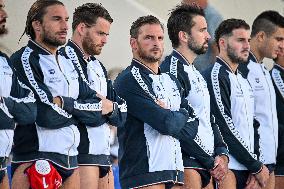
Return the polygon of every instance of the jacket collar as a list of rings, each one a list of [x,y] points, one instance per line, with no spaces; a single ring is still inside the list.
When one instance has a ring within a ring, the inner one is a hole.
[[[88,58],[87,59],[83,51],[75,42],[70,39],[69,39],[66,45],[67,46],[68,46],[72,47],[75,51],[78,57],[82,58],[83,59],[87,62],[96,60],[95,56],[91,56]]]
[[[27,46],[34,50],[35,52],[36,50],[39,54],[48,55],[53,55],[50,51],[43,47],[39,44],[33,40],[30,39],[28,42],[28,45]],[[59,54],[59,52],[57,49],[56,54]]]
[[[283,67],[280,65],[275,63],[274,66],[274,68],[278,69],[279,71],[284,72],[284,67]]]
[[[179,52],[175,49],[174,48],[171,54],[171,56],[172,56],[176,57],[179,61],[180,62],[185,65],[192,65],[194,64],[190,64],[186,58]]]
[[[138,60],[133,58],[131,64],[131,65],[140,68],[138,69],[142,71],[140,72],[143,72],[148,75],[150,74],[159,75],[161,74],[160,68],[158,68],[158,72],[157,74],[150,68],[142,63]]]
[[[257,59],[255,55],[254,55],[252,51],[249,52],[248,63],[250,60],[256,63],[260,63]]]
[[[234,73],[230,66],[226,61],[221,58],[222,57],[217,56],[216,58],[216,62],[220,64],[225,67],[225,69],[229,71],[234,74]],[[239,74],[239,72],[238,67],[235,74]]]

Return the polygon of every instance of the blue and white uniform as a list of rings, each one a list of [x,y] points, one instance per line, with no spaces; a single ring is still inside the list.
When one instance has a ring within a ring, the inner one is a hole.
[[[210,111],[210,97],[206,82],[200,73],[193,64],[189,64],[185,57],[176,50],[172,50],[174,51],[168,56],[165,59],[161,65],[162,72],[167,72],[173,75],[178,79],[182,86],[184,90],[184,94],[186,98],[192,106],[196,114],[199,119],[198,133],[192,145],[192,149],[191,154],[183,153],[184,167],[187,168],[209,170],[214,167],[214,157],[223,154],[228,155],[227,147],[223,140],[221,135],[217,124],[215,124],[213,116]],[[195,153],[199,150],[199,151],[203,153]],[[210,180],[210,175],[209,178],[207,182],[211,181]]]
[[[195,139],[195,148],[192,148],[192,154],[185,155],[184,162],[185,168],[192,168],[211,169],[214,164],[214,156],[223,154],[228,155],[227,147],[222,138],[218,126],[210,121],[215,119],[211,118],[210,105],[210,96],[208,91],[206,82],[200,73],[193,64],[189,64],[187,61],[177,50],[173,50],[172,54],[166,57],[164,61],[161,66],[162,71],[167,72],[173,75],[178,79],[182,86],[184,90],[184,94],[186,98],[190,103],[199,119],[198,133]],[[202,165],[204,160],[204,164],[201,168],[200,166],[195,167],[189,159],[189,165],[187,165],[187,158],[196,159],[202,161],[200,162]],[[203,153],[199,154],[195,154],[196,148],[200,148]],[[194,155],[200,155],[200,157]]]
[[[240,64],[240,70],[243,74],[245,78],[247,78],[252,87],[254,95],[254,102],[255,104],[254,109],[256,118],[260,124],[259,133],[260,131],[260,149],[263,154],[263,164],[270,164],[275,165],[278,145],[278,123],[276,107],[276,99],[275,92],[271,77],[268,71],[262,63],[259,63],[255,56],[250,51],[249,59],[247,64]]]
[[[78,161],[79,165],[96,165],[101,167],[104,166],[108,167],[111,166],[110,157],[110,129],[109,125],[111,125],[119,127],[123,126],[126,119],[127,109],[126,102],[122,99],[116,95],[116,93],[113,88],[111,81],[107,79],[107,73],[105,67],[93,56],[89,57],[89,59],[86,59],[83,52],[74,42],[70,40],[65,47],[60,50],[69,57],[77,68],[81,77],[90,87],[98,93],[110,100],[114,102],[114,108],[113,112],[106,116],[102,116],[100,121],[100,125],[96,127],[91,126],[82,124],[79,125],[79,129],[81,138],[79,147],[78,148],[79,153],[78,157]]]
[[[6,161],[10,154],[13,142],[13,138],[15,126],[20,127],[34,122],[36,118],[36,105],[34,95],[32,91],[25,85],[18,80],[15,74],[14,69],[10,62],[9,58],[4,53],[0,52],[0,98],[1,96],[0,103],[0,184],[2,180],[6,169]]]
[[[186,99],[182,98],[181,88],[178,84],[178,81],[174,77],[164,73],[160,73],[156,74],[143,64],[133,58],[131,65],[124,70],[117,78],[113,84],[119,96],[126,100],[128,109],[126,122],[124,127],[118,128],[119,151],[120,181],[122,188],[134,188],[153,185],[154,184],[164,183],[170,185],[183,182],[183,165],[181,149],[179,141],[189,141],[195,138],[198,128],[198,120],[194,114],[193,110]],[[159,106],[156,102],[157,99],[162,100],[169,109],[165,109]],[[187,144],[185,150],[187,151],[192,147]]]
[[[15,67],[20,80],[32,89],[35,94],[38,111],[36,121],[34,125],[29,125],[25,127],[16,127],[14,141],[15,146],[14,150],[13,163],[19,163],[33,161],[39,159],[46,159],[65,169],[73,169],[77,167],[77,157],[78,153],[77,149],[80,139],[80,134],[77,127],[77,120],[85,124],[92,126],[96,126],[100,125],[101,116],[101,102],[96,96],[96,92],[90,89],[88,85],[80,78],[71,60],[67,58],[57,50],[56,55],[52,54],[34,41],[30,40],[27,45],[12,55],[11,60]],[[62,108],[52,102],[54,97],[60,97],[62,102]]]
[[[275,175],[280,176],[284,176],[284,136],[283,138],[284,132],[284,83],[284,67],[280,66],[279,64],[275,64],[272,70],[271,71],[271,75],[273,82],[276,94],[276,104],[278,119],[278,127],[279,125],[278,132],[278,147],[276,163]]]
[[[253,91],[247,79],[246,80],[238,70],[234,73],[226,62],[219,57],[217,57],[216,63],[205,71],[203,75],[207,82],[209,91],[211,98],[211,111],[216,117],[216,122],[219,126],[222,136],[228,147],[230,160],[229,165],[229,169],[236,170],[247,170],[252,173],[258,173],[262,168],[262,163],[258,159],[257,154],[259,154],[258,147],[258,132],[257,134],[258,122],[254,118],[254,100]]]

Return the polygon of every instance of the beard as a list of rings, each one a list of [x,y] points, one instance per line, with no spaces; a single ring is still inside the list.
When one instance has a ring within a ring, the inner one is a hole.
[[[4,27],[3,27],[1,28],[0,29],[0,35],[3,35],[8,33],[8,29]]]
[[[1,26],[0,29],[0,35],[3,35],[8,33],[8,29],[5,27],[6,19],[2,19],[4,20],[1,20],[0,25],[3,24],[2,28]]]
[[[192,40],[188,40],[188,48],[194,52],[195,54],[200,55],[206,53],[206,52],[208,48],[209,47],[205,47],[206,44],[208,44],[208,40],[205,41],[202,45],[198,45],[196,41],[191,37],[189,38]]]
[[[51,46],[58,47],[64,45],[66,42],[66,37],[64,40],[60,40],[56,38],[55,34],[52,35],[50,31],[49,33],[49,31],[44,29],[42,35],[42,39],[43,43],[44,43]]]
[[[161,53],[160,55],[155,56],[148,54],[147,53],[140,45],[138,42],[138,50],[137,52],[139,57],[146,62],[151,63],[155,63],[161,60],[162,56],[162,52]],[[158,50],[158,48],[154,48],[149,51],[155,50]],[[160,48],[160,51],[162,51],[162,50]]]
[[[242,64],[242,63],[246,63],[248,60],[248,56],[247,58],[243,58],[237,55],[232,47],[228,44],[227,52],[228,56],[233,63]]]
[[[89,34],[89,31],[83,39],[82,42],[82,47],[85,52],[90,55],[97,55],[101,54],[101,49],[103,48],[95,48],[100,46],[96,44],[92,39]]]

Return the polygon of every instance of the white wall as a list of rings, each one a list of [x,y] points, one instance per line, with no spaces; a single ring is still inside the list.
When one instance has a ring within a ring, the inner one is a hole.
[[[70,18],[70,26],[69,37],[71,34],[72,13],[75,7],[87,2],[95,2],[102,3],[104,7],[108,9],[111,15],[114,19],[111,29],[108,43],[104,48],[99,58],[105,64],[108,69],[114,67],[125,67],[130,64],[131,52],[129,44],[129,29],[132,22],[140,16],[144,15],[153,14],[157,16],[165,23],[167,19],[170,8],[171,9],[181,1],[177,0],[103,0],[99,1],[97,0],[93,1],[79,0],[61,0],[66,6],[68,10]],[[26,44],[27,40],[25,35],[18,45],[18,41],[24,29],[27,13],[34,0],[6,0],[6,8],[9,17],[7,21],[7,26],[9,30],[9,34],[0,38],[0,48],[9,55]],[[214,7],[226,18],[230,18],[232,17],[245,19],[250,24],[251,24],[255,16],[264,10],[272,9],[284,13],[284,2],[280,0],[209,0]],[[171,49],[169,41],[166,36],[166,50],[165,54],[170,52]]]

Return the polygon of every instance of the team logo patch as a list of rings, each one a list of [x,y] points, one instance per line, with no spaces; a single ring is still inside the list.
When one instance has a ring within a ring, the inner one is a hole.
[[[53,69],[49,69],[51,70],[48,70],[50,74],[55,74],[55,70]]]
[[[256,83],[260,83],[260,79],[259,78],[255,78]]]

